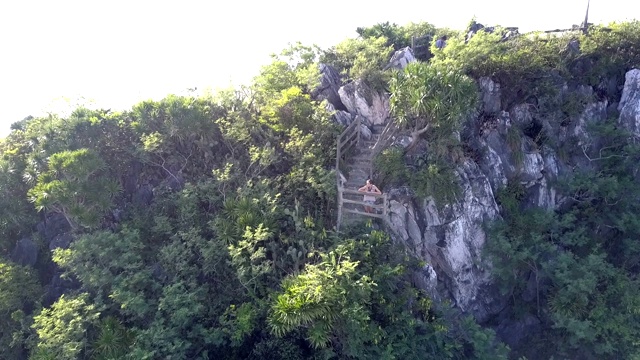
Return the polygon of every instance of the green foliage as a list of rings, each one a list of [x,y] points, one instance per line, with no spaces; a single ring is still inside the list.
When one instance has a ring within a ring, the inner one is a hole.
[[[474,81],[452,66],[438,66],[418,62],[410,64],[402,71],[396,72],[390,83],[391,94],[390,101],[391,112],[400,128],[409,130],[414,144],[418,141],[420,136],[429,131],[438,138],[451,137],[454,132],[459,131],[462,123],[466,116],[474,113],[478,98],[478,92]]]
[[[280,336],[300,326],[308,327],[308,341],[316,348],[327,346],[335,323],[347,321],[365,317],[358,306],[354,307],[349,305],[361,303],[361,297],[366,297],[371,290],[372,285],[367,277],[356,277],[355,269],[358,263],[350,262],[343,249],[339,249],[324,256],[322,263],[315,265],[308,265],[303,274],[287,279],[283,283],[284,293],[279,296],[273,307],[273,313],[269,320],[273,332]]]
[[[628,133],[619,129],[613,124],[603,124],[592,129],[592,135],[600,139],[599,149],[585,155],[597,167],[597,171],[578,171],[559,185],[563,191],[572,195],[562,212],[550,213],[539,209],[522,211],[519,200],[524,200],[524,190],[518,186],[508,186],[499,197],[505,213],[505,219],[494,224],[491,229],[487,249],[494,265],[493,272],[505,292],[512,294],[515,304],[514,311],[524,313],[535,310],[537,315],[551,324],[547,331],[554,333],[551,344],[543,339],[531,339],[534,348],[551,348],[553,353],[583,357],[595,354],[599,357],[616,358],[637,355],[640,351],[636,339],[640,328],[637,324],[639,294],[636,276],[638,269],[639,250],[634,241],[626,241],[640,235],[640,223],[637,218],[638,207],[632,169],[640,154],[640,150],[628,137]],[[531,278],[535,281],[536,305],[532,306],[517,298],[532,285],[526,281]]]
[[[580,49],[586,59],[590,60],[593,65],[580,75],[587,79],[589,85],[595,86],[599,85],[601,81],[613,78],[621,79],[628,70],[640,66],[640,21],[636,20],[634,21],[619,23],[613,23],[607,26],[590,26],[588,35],[580,37]],[[608,94],[612,101],[616,101],[621,94]]]
[[[405,157],[405,152],[399,148],[391,148],[383,150],[376,158],[375,161],[376,169],[378,169],[380,177],[385,184],[392,185],[407,185],[416,193],[414,194],[420,198],[432,197],[439,206],[452,203],[457,200],[460,195],[461,190],[455,168],[449,164],[445,163],[436,156],[430,156],[426,155],[415,158],[412,164],[407,164]]]
[[[410,260],[405,253],[380,232],[372,232],[344,242],[320,257],[316,264],[306,266],[304,272],[287,278],[282,282],[282,291],[272,303],[269,318],[270,329],[277,335],[284,335],[294,331],[301,331],[312,347],[325,349],[328,357],[367,359],[442,359],[462,358],[466,347],[479,358],[504,358],[505,349],[493,346],[493,334],[468,324],[452,329],[447,328],[440,313],[433,307],[433,303],[421,292],[409,286],[411,269],[415,270],[419,263]]]
[[[458,199],[461,191],[455,170],[451,166],[441,163],[431,163],[414,172],[410,176],[409,183],[411,187],[420,198],[425,198],[430,196],[441,206],[445,204],[450,204]]]
[[[466,117],[474,113],[477,102],[477,90],[473,80],[452,67],[419,63],[411,63],[402,72],[396,72],[390,84],[392,93],[390,101],[391,111],[400,129],[408,131],[412,140],[407,150],[409,154],[424,136],[430,150],[425,154],[412,155],[414,160],[407,164],[412,167],[411,171],[399,168],[404,162],[398,150],[383,154],[378,161],[384,175],[392,177],[391,181],[398,181],[405,178],[419,197],[433,196],[439,205],[443,205],[455,200],[460,193],[453,164],[461,160],[462,156],[459,140],[455,135],[459,132]]]
[[[28,195],[38,211],[51,211],[63,214],[72,227],[80,226],[93,227],[98,225],[104,213],[113,206],[112,199],[120,190],[119,184],[107,176],[105,172],[106,164],[93,151],[86,149],[72,151],[66,151],[54,154],[49,160],[49,170],[39,176],[36,186],[30,190]]]
[[[118,234],[106,231],[85,235],[74,241],[69,249],[56,249],[53,259],[58,265],[69,271],[82,282],[85,289],[96,293],[96,303],[108,304],[112,301],[119,305],[120,311],[132,319],[141,318],[148,314],[155,302],[148,299],[145,291],[151,290],[155,285],[151,278],[151,272],[145,265],[142,255],[144,245],[138,231],[131,231],[126,229]]]
[[[517,127],[512,126],[507,129],[506,140],[507,145],[509,146],[510,152],[516,166],[521,167],[523,163],[524,159],[524,152],[522,146],[522,142],[523,136]]]
[[[403,149],[397,147],[393,147],[382,150],[374,160],[375,169],[380,172],[379,176],[386,185],[395,185],[404,183],[407,179],[409,175],[407,167],[405,163]]]
[[[371,86],[375,89],[381,90],[385,88],[386,82],[382,70],[387,63],[393,50],[392,46],[388,45],[388,40],[384,37],[373,37],[361,39],[348,39],[340,43],[326,52],[321,59],[322,62],[331,65],[344,75],[353,80],[361,79]]]
[[[584,92],[558,91],[565,80],[571,90],[587,81],[599,99],[617,100],[620,91],[607,84],[638,64],[638,22],[591,28],[588,35],[551,36],[534,34],[503,41],[500,28],[494,35],[480,31],[466,44],[460,34],[424,23],[401,26],[385,23],[358,29],[361,38],[348,40],[327,51],[296,44],[273,57],[249,86],[200,97],[169,96],[161,101],[144,101],[125,113],[79,108],[66,117],[53,115],[16,122],[10,135],[0,143],[0,251],[7,255],[17,239],[31,235],[35,224],[55,212],[65,215],[74,227],[74,240],[68,249],[57,249],[53,258],[69,277],[79,280],[79,295],[65,295],[51,306],[32,315],[42,291],[28,269],[0,262],[0,357],[43,359],[259,359],[263,358],[420,359],[505,359],[506,349],[495,341],[494,334],[415,287],[412,278],[425,267],[379,232],[357,225],[339,235],[331,231],[335,217],[335,136],[340,132],[322,103],[311,100],[319,82],[319,59],[334,66],[351,81],[362,81],[375,90],[392,90],[393,117],[413,139],[410,149],[385,149],[376,161],[384,182],[411,187],[419,197],[432,197],[440,206],[454,201],[461,195],[455,170],[464,156],[459,138],[464,121],[476,112],[477,90],[472,77],[488,76],[501,84],[503,109],[517,103],[529,103],[535,123],[567,126],[592,99]],[[499,196],[503,219],[492,225],[487,245],[497,283],[511,296],[514,317],[535,312],[548,338],[529,337],[530,350],[561,357],[632,358],[637,355],[640,255],[636,173],[639,158],[637,146],[612,122],[594,128],[598,141],[584,147],[585,162],[593,166],[593,171],[576,171],[573,178],[552,185],[567,199],[556,213],[524,209],[528,193],[514,178]],[[431,62],[414,64],[395,74],[383,71],[392,50],[409,45],[412,36],[433,36],[448,33],[448,46],[436,52]],[[522,150],[522,133],[514,128],[506,135],[510,150]],[[532,138],[544,132],[533,129],[519,129]],[[42,260],[37,266],[40,274],[51,273]],[[146,189],[152,189],[150,199],[139,199]],[[22,345],[31,341],[32,352],[28,355]]]
[[[433,36],[436,32],[436,28],[432,25],[426,22],[416,23],[409,23],[403,26],[400,26],[394,23],[385,22],[376,24],[370,27],[358,27],[356,31],[363,39],[378,38],[384,37],[387,40],[386,45],[392,46],[395,51],[411,45],[412,37],[416,37]]]
[[[305,359],[303,349],[291,339],[281,338],[271,338],[269,339],[258,342],[252,350],[247,360],[277,359],[288,360],[301,360]]]
[[[35,221],[33,206],[26,200],[28,188],[22,181],[20,174],[20,168],[24,166],[21,160],[16,158],[17,154],[8,151],[4,152],[6,159],[0,159],[0,252],[6,254],[13,244],[11,240],[17,238],[21,235],[26,235],[29,225]]]
[[[134,339],[133,333],[122,325],[115,317],[106,317],[99,322],[98,329],[98,335],[91,345],[92,353],[91,359],[96,360],[112,360],[123,359],[127,357],[130,348],[133,343]]]
[[[24,267],[2,261],[0,264],[0,358],[19,358],[22,350],[24,340],[20,333],[26,321],[24,311],[36,305],[42,293],[42,289],[36,278],[29,269]]]
[[[33,347],[33,354],[30,359],[38,360],[51,358],[67,360],[76,360],[85,350],[88,341],[86,333],[90,325],[95,323],[100,313],[90,301],[87,293],[68,297],[63,295],[49,308],[42,309],[41,313],[34,317],[33,327],[37,334],[37,338]]]
[[[319,85],[320,76],[318,62],[321,52],[317,47],[310,47],[297,43],[284,50],[278,55],[272,55],[272,63],[263,67],[259,76],[254,79],[255,88],[260,92],[272,93],[278,93],[291,87],[298,87],[308,94]]]

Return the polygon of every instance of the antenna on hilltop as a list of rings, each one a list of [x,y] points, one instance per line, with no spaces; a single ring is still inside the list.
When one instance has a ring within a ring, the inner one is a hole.
[[[589,12],[590,0],[588,0],[587,8],[586,10],[585,19],[583,25],[583,33],[586,34],[587,34],[588,30],[588,18]]]

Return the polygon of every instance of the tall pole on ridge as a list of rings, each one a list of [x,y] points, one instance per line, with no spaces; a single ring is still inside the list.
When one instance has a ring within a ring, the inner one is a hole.
[[[587,8],[585,18],[583,25],[583,33],[586,34],[587,34],[588,30],[588,18],[589,12],[590,0],[588,0]]]

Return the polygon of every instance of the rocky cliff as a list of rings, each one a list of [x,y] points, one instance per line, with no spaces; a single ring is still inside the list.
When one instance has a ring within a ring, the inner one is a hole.
[[[457,175],[462,191],[456,202],[438,205],[433,198],[420,199],[408,187],[382,189],[390,195],[390,230],[393,236],[426,264],[420,274],[415,275],[415,281],[435,298],[447,300],[463,312],[471,314],[481,323],[492,323],[507,343],[517,342],[523,333],[539,329],[539,321],[533,317],[526,317],[517,323],[501,320],[499,315],[508,305],[508,299],[497,290],[491,275],[491,265],[483,254],[483,247],[488,240],[484,224],[501,216],[501,208],[496,200],[496,193],[510,182],[518,182],[525,190],[525,206],[554,210],[563,205],[565,197],[554,185],[559,177],[569,176],[577,169],[588,169],[591,165],[590,155],[597,145],[597,139],[591,138],[587,130],[589,126],[603,122],[611,115],[618,116],[618,123],[640,137],[640,69],[627,72],[624,84],[610,84],[613,90],[623,88],[620,103],[609,104],[606,98],[589,101],[566,121],[557,121],[558,112],[539,113],[533,104],[523,102],[506,106],[502,99],[510,90],[488,78],[476,78],[482,106],[476,115],[465,124],[464,140],[477,156],[467,158],[457,166]],[[339,87],[339,82],[333,82],[341,102],[333,101],[330,107],[338,109],[343,105],[347,108],[336,112],[336,117],[343,125],[360,115],[368,126],[385,124],[390,117],[388,94],[371,89],[360,80]],[[569,84],[559,77],[556,82],[557,100],[578,96],[589,99],[597,99],[593,96],[595,89],[586,85]],[[415,60],[410,49],[403,49],[394,55],[388,67],[400,68]],[[397,134],[395,146],[406,146],[402,134]],[[332,73],[325,69],[325,76],[335,79]],[[543,134],[550,141],[540,141]],[[559,148],[564,149],[560,157]]]

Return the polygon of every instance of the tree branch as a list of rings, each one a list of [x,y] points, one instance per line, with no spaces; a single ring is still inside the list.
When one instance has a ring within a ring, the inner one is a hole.
[[[623,158],[629,156],[626,154],[621,155],[617,154],[613,154],[608,156],[602,156],[602,151],[611,148],[613,148],[613,146],[604,147],[599,150],[599,157],[597,158],[590,158],[586,152],[586,147],[587,149],[588,145],[583,145],[582,144],[581,149],[585,157],[591,162],[595,161],[604,160],[616,157],[620,157]]]

